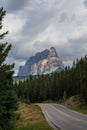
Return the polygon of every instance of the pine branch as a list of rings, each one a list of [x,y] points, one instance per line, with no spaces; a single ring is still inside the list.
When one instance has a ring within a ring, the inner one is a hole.
[[[7,30],[7,32],[0,34],[0,40],[4,38],[6,34],[7,36],[8,32]]]

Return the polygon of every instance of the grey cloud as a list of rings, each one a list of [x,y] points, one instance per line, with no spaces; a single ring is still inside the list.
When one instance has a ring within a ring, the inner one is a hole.
[[[47,28],[50,24],[53,19],[56,15],[57,13],[58,15],[57,9],[55,9],[54,5],[53,7],[53,11],[52,8],[50,8],[46,6],[40,5],[39,7],[38,4],[35,8],[28,13],[26,13],[26,15],[27,19],[23,29],[23,31],[22,29],[23,35],[27,35],[28,34],[30,38],[31,38],[38,35],[39,34]]]
[[[46,21],[44,20],[42,21],[43,18],[42,19],[41,18],[39,19],[39,18],[35,18],[35,16],[31,18],[31,20],[26,22],[25,26],[24,27],[22,31],[22,35],[28,35],[31,38],[33,37],[34,38],[34,36],[37,36],[39,33],[41,33],[41,31],[43,31],[48,26],[49,22],[47,22],[47,20]],[[40,20],[41,19],[41,20]]]
[[[29,1],[31,0],[2,0],[1,3],[3,7],[4,7],[7,12],[11,13],[15,11],[17,11],[24,8],[25,6],[28,2]]]
[[[84,4],[86,8],[87,6],[87,0],[84,0]]]
[[[66,13],[64,12],[60,15],[60,19],[59,22],[64,22],[68,20],[68,17]]]
[[[33,47],[40,48],[40,50],[44,49],[48,49],[52,46],[54,46],[55,47],[60,58],[62,58],[62,60],[67,61],[72,61],[76,59],[76,58],[80,58],[86,55],[87,53],[87,37],[82,36],[82,37],[74,39],[69,39],[68,42],[60,45],[55,45],[55,44],[48,41],[40,42],[41,41],[36,41],[33,45]]]
[[[69,39],[67,44],[66,42],[65,44],[56,46],[57,50],[57,52],[58,52],[60,57],[65,61],[72,60],[76,60],[74,59],[80,58],[86,55],[87,53],[87,37],[83,37],[85,36],[79,38],[73,39]]]
[[[76,18],[75,14],[73,14],[69,16],[66,12],[62,12],[59,17],[59,21],[60,23],[64,22],[62,23],[68,22],[72,22],[76,20]]]
[[[71,17],[71,21],[76,21],[76,15],[74,13]]]
[[[27,46],[24,44],[24,41],[19,41],[13,45],[11,50],[9,54],[9,57],[14,58],[16,60],[22,61],[21,62],[25,60],[25,62],[28,58],[29,60],[29,57],[35,55],[37,52],[42,51],[46,49],[49,49],[51,45],[49,44],[52,44],[48,41],[44,41],[42,42],[38,41],[34,42],[30,47],[30,42]],[[25,45],[27,47],[24,48]],[[22,45],[19,44],[20,42],[21,44]]]
[[[52,43],[46,40],[47,41],[40,42],[42,41],[37,41],[33,43],[33,47],[37,49],[43,50],[48,49],[50,48]]]
[[[19,61],[23,61],[28,59],[30,55],[32,55],[32,51],[31,48],[30,49],[28,48],[28,52],[27,49],[26,49],[26,52],[24,48],[24,46],[17,45],[18,46],[14,45],[11,50],[9,54],[9,57],[14,58],[14,60],[19,60]],[[26,48],[27,48],[27,47]]]

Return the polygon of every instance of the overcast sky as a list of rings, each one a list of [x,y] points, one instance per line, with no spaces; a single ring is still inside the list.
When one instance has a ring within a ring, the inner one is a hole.
[[[24,65],[26,61],[31,56],[36,54],[34,53],[41,51],[45,49],[49,49],[52,45],[53,46],[55,47],[59,56],[63,61],[65,65],[69,65],[73,62],[72,61],[78,58],[82,57],[87,54],[87,0],[0,0],[0,7],[2,7],[3,6],[7,13],[6,17],[4,18],[3,25],[3,30],[9,30],[9,35],[4,39],[6,40],[13,45],[12,49],[9,54],[9,57],[8,57],[6,62],[11,63],[15,62],[15,74],[16,74],[20,65]]]

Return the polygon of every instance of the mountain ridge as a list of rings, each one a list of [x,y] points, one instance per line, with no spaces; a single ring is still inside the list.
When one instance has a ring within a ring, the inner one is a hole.
[[[63,65],[62,61],[57,54],[56,49],[53,47],[51,47],[50,50],[47,49],[41,52],[36,53],[36,54],[35,56],[31,56],[26,62],[24,66],[20,66],[19,69],[18,76],[24,76],[35,75],[39,75],[51,73],[55,71],[58,71],[58,67],[60,72],[60,70],[64,69],[64,65]]]

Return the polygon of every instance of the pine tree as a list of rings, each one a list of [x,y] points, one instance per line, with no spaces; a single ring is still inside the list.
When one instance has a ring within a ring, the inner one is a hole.
[[[11,47],[10,43],[8,46],[8,43],[1,43],[0,41],[0,130],[13,130],[14,123],[14,119],[15,115],[14,112],[17,107],[17,100],[16,95],[13,89],[13,78],[12,80],[13,70],[14,64],[10,65],[9,65],[5,63],[6,57],[7,57],[9,52],[11,48]],[[3,9],[4,8],[0,8],[0,31],[2,28],[2,21],[6,13]],[[8,32],[7,32],[0,34],[0,39],[1,41]]]

